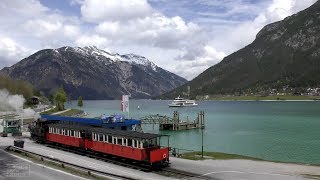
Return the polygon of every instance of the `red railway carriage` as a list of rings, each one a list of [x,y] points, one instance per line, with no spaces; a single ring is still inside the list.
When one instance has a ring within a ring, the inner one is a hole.
[[[100,128],[89,128],[82,126],[71,125],[63,124],[48,124],[48,131],[46,134],[46,140],[49,141],[61,144],[85,149],[130,159],[138,161],[143,161],[152,164],[160,162],[163,163],[167,163],[169,160],[169,147],[161,148],[160,143],[161,138],[163,135],[147,133],[142,133],[131,131],[126,131],[110,129]]]

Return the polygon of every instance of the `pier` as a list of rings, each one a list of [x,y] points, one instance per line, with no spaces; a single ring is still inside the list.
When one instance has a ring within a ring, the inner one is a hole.
[[[142,124],[159,124],[159,130],[167,130],[176,131],[180,130],[197,129],[204,128],[205,126],[204,111],[200,111],[197,115],[197,118],[194,120],[189,120],[188,117],[185,121],[180,119],[180,115],[178,111],[174,111],[173,116],[172,118],[167,116],[163,116],[158,114],[156,115],[151,115],[140,118]]]

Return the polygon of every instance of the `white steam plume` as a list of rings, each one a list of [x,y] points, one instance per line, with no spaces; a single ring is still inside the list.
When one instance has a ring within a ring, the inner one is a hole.
[[[31,108],[23,109],[23,105],[25,102],[26,101],[23,95],[12,95],[5,89],[0,89],[0,114],[11,113],[19,114],[19,115],[24,117],[25,118],[36,117],[38,116],[36,112],[32,109]]]
[[[1,91],[0,89],[0,111],[5,112],[10,111],[21,112],[23,107],[23,105],[25,101],[24,97],[21,95],[11,95],[6,89],[2,89]]]

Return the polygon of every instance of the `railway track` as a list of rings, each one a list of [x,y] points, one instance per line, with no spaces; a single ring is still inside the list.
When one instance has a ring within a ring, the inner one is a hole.
[[[152,167],[148,165],[139,163],[139,162],[129,160],[121,158],[117,158],[113,156],[108,156],[104,154],[96,153],[90,152],[92,153],[88,153],[88,151],[83,151],[76,149],[71,149],[66,147],[54,145],[52,144],[46,144],[46,146],[57,149],[77,154],[89,157],[95,159],[121,166],[146,172],[151,172],[168,177],[171,177],[181,179],[211,179],[213,178],[204,177],[199,174],[188,172],[170,168],[168,167],[165,168],[161,167]]]
[[[13,146],[8,146],[6,149],[6,151],[13,151],[23,153],[33,154],[32,155],[40,157],[41,159],[45,159],[56,163],[63,164],[63,166],[67,166],[82,170],[83,171],[97,174],[98,175],[102,175],[107,177],[105,178],[112,177],[110,178],[122,179],[131,180],[135,180],[135,179],[130,177],[124,176],[119,175],[110,173],[97,170],[90,168],[84,167],[74,164],[67,162],[54,158],[47,156],[42,155],[34,152],[29,151]]]
[[[59,146],[52,144],[43,144],[48,147],[61,150],[64,151],[69,152],[99,160],[109,163],[125,167],[132,169],[134,169],[145,172],[151,172],[168,177],[170,177],[180,179],[211,179],[213,178],[204,177],[199,174],[179,170],[168,167],[165,168],[161,167],[152,167],[152,166],[129,160],[112,156],[109,156],[104,154],[79,150],[80,149],[74,149],[69,147]],[[56,160],[54,158],[37,154],[39,153],[30,152],[35,155],[51,160],[51,159]],[[29,152],[25,150],[13,146],[9,146],[9,147],[17,149],[22,152],[22,151]],[[131,178],[125,177],[124,177],[118,176],[118,178],[129,179]],[[111,173],[107,173],[106,175],[110,174]],[[92,171],[90,170],[85,170],[88,171]]]

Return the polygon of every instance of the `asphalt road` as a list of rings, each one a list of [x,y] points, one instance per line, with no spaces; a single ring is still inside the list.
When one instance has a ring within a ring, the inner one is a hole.
[[[0,179],[22,179],[26,180],[30,179],[35,180],[56,180],[60,179],[67,180],[76,180],[81,178],[58,170],[51,169],[51,168],[36,164],[30,161],[27,161],[16,157],[11,155],[3,150],[5,148],[1,147],[0,150]]]

